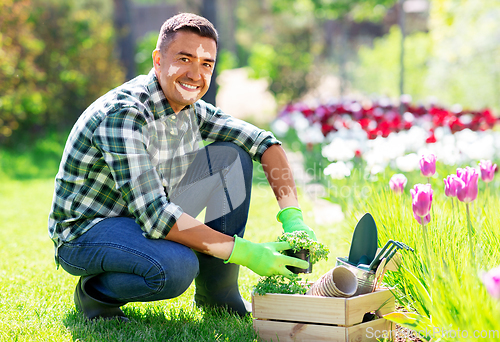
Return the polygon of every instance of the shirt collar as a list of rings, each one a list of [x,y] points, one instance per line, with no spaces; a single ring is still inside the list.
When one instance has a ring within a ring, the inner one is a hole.
[[[155,119],[159,119],[162,117],[171,115],[175,114],[163,92],[155,73],[154,68],[152,68],[148,75],[148,83],[147,87],[149,91],[151,100],[153,101],[153,112]],[[194,105],[190,105],[185,107],[182,111],[190,108]]]

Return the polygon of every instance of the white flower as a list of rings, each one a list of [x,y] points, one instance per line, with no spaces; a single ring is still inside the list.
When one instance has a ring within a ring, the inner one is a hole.
[[[297,134],[302,143],[306,144],[309,143],[322,143],[324,140],[324,136],[321,130],[321,128],[319,124],[315,124],[302,130],[297,130]]]
[[[414,153],[410,153],[410,154],[396,158],[396,165],[401,171],[406,172],[410,172],[419,169],[419,160],[420,158],[418,154]]]
[[[310,126],[309,121],[305,118],[303,114],[299,112],[294,112],[290,117],[292,122],[292,126],[299,132],[306,129]]]
[[[360,148],[360,145],[358,141],[353,139],[348,139],[334,138],[331,143],[323,147],[322,151],[322,155],[330,161],[348,161],[354,158],[356,150]]]
[[[351,173],[349,167],[343,161],[339,161],[339,162],[332,163],[327,166],[323,171],[326,176],[330,175],[329,176],[334,179],[342,179],[346,177],[349,177]]]
[[[280,119],[275,119],[271,124],[271,129],[278,137],[282,137],[285,136],[289,129],[289,126],[284,120]]]

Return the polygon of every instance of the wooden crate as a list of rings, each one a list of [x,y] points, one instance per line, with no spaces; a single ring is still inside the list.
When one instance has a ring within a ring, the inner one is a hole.
[[[303,295],[269,294],[262,296],[257,295],[252,297],[253,324],[260,337],[267,341],[291,342],[308,341],[327,341],[352,342],[376,341],[377,337],[392,330],[391,322],[381,318],[361,324],[365,313],[375,311],[382,315],[395,311],[395,300],[389,289],[382,289],[372,293],[348,298],[326,297]]]

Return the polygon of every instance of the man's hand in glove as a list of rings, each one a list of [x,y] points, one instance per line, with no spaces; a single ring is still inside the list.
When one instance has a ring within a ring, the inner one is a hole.
[[[289,243],[285,242],[254,243],[236,236],[233,250],[227,262],[238,264],[247,267],[261,276],[282,275],[291,279],[295,275],[285,266],[294,266],[300,268],[308,268],[309,262],[284,255],[278,252],[285,250],[290,249]]]
[[[281,210],[277,215],[277,220],[282,223],[282,226],[285,233],[288,233],[296,231],[305,231],[309,236],[312,240],[317,241],[314,231],[304,223],[301,209],[294,207],[288,207]]]

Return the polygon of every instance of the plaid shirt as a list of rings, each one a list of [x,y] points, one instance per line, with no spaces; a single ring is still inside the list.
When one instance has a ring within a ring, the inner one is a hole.
[[[180,207],[169,201],[169,195],[180,182],[202,141],[231,141],[244,149],[257,162],[269,146],[280,143],[272,134],[243,121],[230,116],[201,100],[175,114],[167,101],[152,68],[150,74],[140,76],[107,93],[91,105],[81,116],[74,126],[67,140],[59,170],[55,180],[55,188],[49,220],[49,234],[56,246],[56,260],[58,246],[79,236],[104,218],[122,216],[134,218],[144,231],[143,236],[156,239],[164,238],[183,212]]]

